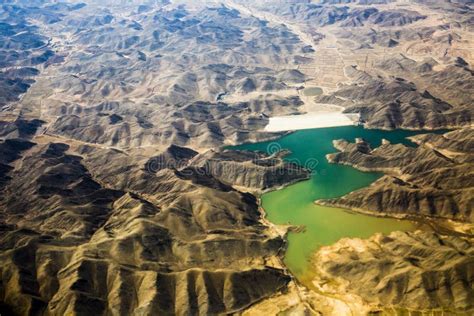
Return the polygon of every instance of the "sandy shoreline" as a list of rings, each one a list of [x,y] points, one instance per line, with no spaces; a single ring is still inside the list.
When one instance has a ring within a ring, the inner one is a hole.
[[[341,112],[322,112],[320,113],[311,113],[299,115],[295,115],[272,117],[269,120],[269,124],[265,127],[264,131],[269,132],[277,132],[297,130],[319,128],[343,126],[349,126],[354,125],[358,122],[359,116],[358,114],[345,114]]]

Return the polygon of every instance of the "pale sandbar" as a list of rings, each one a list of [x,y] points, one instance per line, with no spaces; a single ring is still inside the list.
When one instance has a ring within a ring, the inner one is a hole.
[[[297,115],[271,117],[269,120],[269,124],[265,127],[264,131],[269,132],[277,132],[298,130],[307,129],[320,128],[357,125],[359,121],[359,114],[345,114],[341,112],[330,112],[326,113],[322,112],[323,113],[312,113]]]

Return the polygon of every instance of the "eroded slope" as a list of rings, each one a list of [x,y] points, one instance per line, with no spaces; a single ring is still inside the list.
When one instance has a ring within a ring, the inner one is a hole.
[[[2,301],[16,313],[22,314],[109,313],[146,313],[206,314],[237,311],[284,288],[290,280],[278,262],[277,256],[283,244],[282,238],[262,224],[256,198],[247,193],[242,193],[232,188],[232,184],[246,185],[240,181],[227,179],[227,185],[216,178],[202,166],[190,162],[192,158],[199,160],[195,151],[174,146],[158,156],[162,167],[157,169],[148,156],[140,153],[96,148],[71,141],[55,143],[47,137],[39,137],[37,143],[15,140],[6,140],[0,144],[1,152],[6,155],[2,165],[2,197],[1,281]],[[274,164],[284,173],[295,167],[281,162],[280,158],[272,157],[267,165],[257,162],[259,170],[270,176]],[[256,173],[251,167],[247,168],[237,154],[234,162],[239,173]],[[284,184],[280,182],[256,183],[252,189],[264,189],[276,183]],[[307,177],[306,171],[299,169],[300,179]],[[265,157],[259,155],[259,161],[266,161]],[[233,163],[231,154],[226,163]]]
[[[342,152],[328,156],[329,162],[347,164],[365,171],[380,171],[387,174],[369,187],[351,193],[341,198],[316,202],[327,205],[334,205],[383,214],[425,216],[442,217],[472,223],[473,219],[474,191],[472,155],[473,149],[471,145],[473,136],[473,129],[464,129],[442,135],[425,135],[412,137],[421,145],[417,147],[409,147],[399,144],[393,145],[387,142],[372,150],[369,144],[359,139],[354,144],[343,140],[335,141],[335,147]],[[451,154],[445,148],[456,148],[457,153]],[[437,141],[430,143],[429,138]]]

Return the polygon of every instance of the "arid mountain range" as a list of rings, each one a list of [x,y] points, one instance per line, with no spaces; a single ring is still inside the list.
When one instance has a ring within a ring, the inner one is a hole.
[[[194,315],[235,314],[256,315],[362,315],[372,312],[393,315],[414,312],[472,315],[474,311],[474,128],[474,2],[470,0],[261,0],[170,0],[97,1],[0,0],[0,315]],[[317,274],[310,288],[297,281],[283,263],[288,227],[275,226],[266,219],[258,198],[261,193],[309,178],[309,170],[283,160],[287,152],[268,154],[229,150],[225,146],[273,139],[284,134],[263,132],[271,117],[304,113],[336,106],[346,113],[358,113],[366,128],[426,130],[425,134],[412,137],[415,148],[387,142],[376,148],[363,139],[334,140],[335,153],[328,156],[329,161],[385,174],[376,183],[337,199],[315,202],[375,215],[410,218],[430,223],[432,231],[400,232],[363,239],[344,239],[315,253],[312,263]],[[301,92],[310,87],[321,87],[322,93],[311,97]]]

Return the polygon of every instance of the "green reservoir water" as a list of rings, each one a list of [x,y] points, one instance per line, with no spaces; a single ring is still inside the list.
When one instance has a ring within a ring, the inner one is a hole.
[[[301,280],[309,277],[310,271],[310,257],[320,246],[332,244],[344,237],[354,237],[367,238],[378,232],[387,233],[398,230],[405,231],[417,229],[417,223],[387,218],[380,218],[348,212],[342,209],[319,206],[312,203],[318,199],[338,197],[368,185],[380,177],[379,173],[365,173],[348,166],[329,164],[325,158],[326,154],[336,152],[332,144],[334,139],[345,139],[353,142],[356,137],[362,137],[371,143],[372,147],[380,146],[383,137],[393,143],[413,144],[404,138],[421,133],[406,131],[391,131],[369,130],[353,126],[297,131],[274,141],[236,146],[231,149],[262,151],[271,153],[280,148],[290,150],[291,154],[284,159],[297,162],[303,166],[310,167],[313,171],[312,177],[308,180],[287,187],[283,189],[264,194],[261,198],[268,219],[275,224],[305,225],[305,231],[297,233],[290,233],[288,237],[289,242],[287,252],[285,256],[285,262],[289,269]]]

